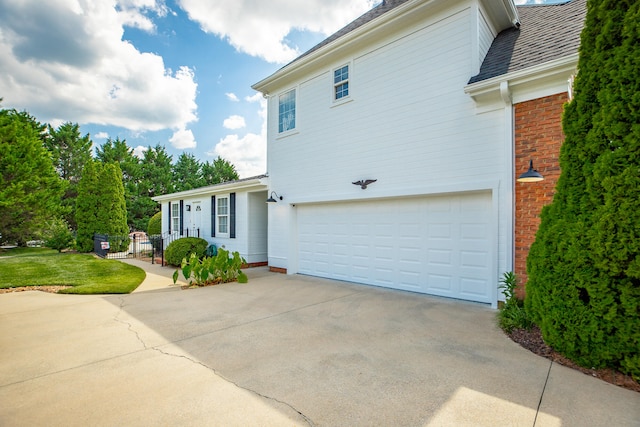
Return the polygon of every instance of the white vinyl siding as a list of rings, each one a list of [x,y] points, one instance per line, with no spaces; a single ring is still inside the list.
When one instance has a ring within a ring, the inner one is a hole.
[[[483,13],[480,11],[478,24],[479,26],[479,46],[479,62],[478,67],[480,67],[486,56],[491,46],[496,35],[491,29]]]
[[[492,267],[493,285],[498,283],[499,273],[511,268],[507,246],[511,238],[506,227],[511,220],[510,183],[504,181],[511,166],[507,151],[511,146],[504,107],[478,113],[473,100],[464,91],[474,67],[470,53],[471,30],[479,28],[470,20],[479,18],[465,4],[454,4],[446,8],[440,12],[412,18],[407,26],[395,26],[395,32],[387,32],[358,49],[356,45],[342,56],[337,51],[333,63],[337,67],[348,62],[351,77],[357,72],[357,102],[349,102],[337,108],[327,108],[328,90],[333,89],[335,68],[320,68],[286,84],[297,88],[297,109],[304,112],[304,131],[291,136],[293,144],[278,144],[278,99],[273,97],[269,105],[269,136],[267,159],[271,187],[284,194],[288,205],[270,207],[269,235],[279,237],[269,239],[269,262],[296,274],[302,267],[299,250],[290,242],[297,242],[297,216],[305,203],[338,202],[342,200],[361,201],[401,196],[418,196],[485,189],[493,191],[495,225],[493,232],[495,263]],[[364,191],[351,183],[361,179],[378,179]]]

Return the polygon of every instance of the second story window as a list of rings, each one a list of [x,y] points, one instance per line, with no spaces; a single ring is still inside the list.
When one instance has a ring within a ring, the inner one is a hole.
[[[281,133],[295,129],[296,125],[296,90],[294,89],[279,96],[278,132]]]
[[[349,95],[349,67],[350,66],[346,65],[334,71],[334,101],[342,99]]]

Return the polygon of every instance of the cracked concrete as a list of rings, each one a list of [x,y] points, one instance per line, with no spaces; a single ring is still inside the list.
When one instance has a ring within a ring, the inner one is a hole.
[[[261,425],[265,426],[384,425],[404,426],[479,425],[581,426],[586,425],[640,426],[640,396],[535,356],[508,340],[495,326],[494,312],[486,306],[313,278],[273,274],[263,269],[250,270],[249,285],[231,284],[184,291],[170,283],[173,270],[148,265],[146,281],[131,295],[93,296],[57,295],[33,292],[0,295],[0,425],[104,426],[123,425]]]

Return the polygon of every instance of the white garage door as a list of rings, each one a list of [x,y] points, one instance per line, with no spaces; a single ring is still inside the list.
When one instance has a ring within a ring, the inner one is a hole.
[[[492,246],[491,207],[491,193],[474,193],[460,195],[299,206],[298,211],[299,255],[299,273],[329,278],[488,303],[492,302],[491,251]]]

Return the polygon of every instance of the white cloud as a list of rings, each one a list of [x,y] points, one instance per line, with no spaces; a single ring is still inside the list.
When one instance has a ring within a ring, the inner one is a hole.
[[[203,30],[225,39],[239,51],[276,63],[284,63],[293,59],[300,53],[297,48],[288,44],[286,37],[294,30],[317,32],[328,35],[334,32],[371,8],[378,0],[274,0],[270,1],[258,0],[213,1],[191,0],[178,0],[179,6],[186,11],[191,19],[199,23]]]
[[[175,131],[169,141],[174,148],[181,149],[189,149],[196,148],[197,144],[194,138],[192,131],[187,129],[180,129]]]
[[[149,30],[150,26],[143,18],[150,12],[161,14],[167,8],[161,0],[126,0],[115,3],[111,0],[59,0],[55,1],[23,0],[18,2],[0,1],[0,92],[6,105],[19,109],[26,109],[41,121],[52,122],[57,120],[77,122],[83,124],[114,125],[138,132],[168,129],[178,130],[197,120],[196,87],[192,70],[186,66],[174,71],[166,68],[162,57],[155,54],[139,52],[132,44],[123,40],[123,24]]]
[[[262,126],[260,134],[248,133],[243,136],[236,134],[229,134],[220,140],[213,150],[207,153],[209,156],[219,156],[230,162],[235,166],[238,173],[241,178],[259,175],[266,172],[266,133],[267,103],[265,99],[259,94],[244,99],[248,102],[254,102],[259,103],[260,107],[258,113],[262,121]]]
[[[232,93],[227,93],[225,94],[228,99],[229,100],[235,102],[239,102],[239,99],[236,94]]]
[[[133,155],[141,159],[144,157],[144,153],[148,150],[148,147],[143,146],[139,145],[133,149]]]
[[[224,120],[223,125],[226,128],[232,130],[240,129],[246,127],[246,123],[244,117],[237,115],[233,115]]]
[[[93,137],[93,139],[105,139],[109,138],[109,134],[106,132],[97,132]]]

